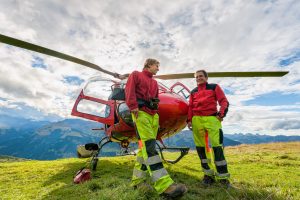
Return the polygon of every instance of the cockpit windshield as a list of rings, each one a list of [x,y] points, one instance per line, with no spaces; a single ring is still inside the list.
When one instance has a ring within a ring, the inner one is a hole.
[[[160,82],[158,82],[159,92],[161,93],[162,92],[166,92],[171,90],[165,85]]]
[[[94,77],[90,79],[86,85],[83,90],[84,95],[101,99],[106,100],[108,100],[112,92],[112,88],[111,88],[114,83],[113,81],[109,79],[105,79],[102,77],[101,77],[97,76],[99,77]]]
[[[175,93],[179,95],[185,99],[188,99],[190,95],[190,91],[186,86],[179,82],[176,83],[170,88],[171,92]]]

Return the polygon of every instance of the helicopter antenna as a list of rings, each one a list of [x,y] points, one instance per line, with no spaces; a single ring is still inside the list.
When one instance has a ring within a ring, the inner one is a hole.
[[[49,55],[55,57],[85,66],[96,70],[110,75],[114,77],[122,80],[128,76],[127,74],[123,75],[106,70],[97,65],[92,63],[63,53],[53,50],[37,45],[27,42],[14,38],[0,34],[0,42],[14,46],[29,50],[47,55]]]

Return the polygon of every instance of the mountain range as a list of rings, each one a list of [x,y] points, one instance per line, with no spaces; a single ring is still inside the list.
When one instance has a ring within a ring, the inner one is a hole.
[[[78,145],[93,142],[98,143],[101,138],[105,136],[104,131],[93,131],[94,128],[101,128],[102,124],[90,121],[78,119],[67,119],[57,122],[37,121],[1,115],[0,116],[0,155],[6,155],[30,159],[47,160],[51,160],[59,158],[72,157],[76,157],[76,149]],[[224,135],[224,146],[233,146],[243,144],[253,144],[273,142],[296,141],[300,141],[300,136],[275,136],[252,134],[249,133],[245,134],[239,133],[237,134],[228,134]],[[179,147],[189,147],[195,149],[191,130],[184,130],[172,137],[166,138],[164,142],[166,146]],[[111,156],[119,154],[119,144],[115,143],[110,143],[103,148],[101,152],[101,156]]]
[[[76,149],[78,145],[93,142],[97,143],[104,136],[104,132],[99,130],[95,131],[91,130],[94,128],[101,128],[102,125],[98,123],[79,119],[67,119],[62,121],[56,122],[34,121],[25,119],[6,116],[2,116],[0,117],[2,125],[6,121],[8,122],[5,127],[0,128],[0,155],[6,155],[31,159],[50,160],[67,157],[76,157]],[[117,144],[109,144],[107,148],[102,150],[102,155],[112,155],[109,152],[110,149],[117,149],[119,145]]]

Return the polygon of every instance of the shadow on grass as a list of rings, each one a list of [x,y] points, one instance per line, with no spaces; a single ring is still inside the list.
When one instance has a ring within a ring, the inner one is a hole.
[[[261,199],[284,200],[288,198],[285,196],[279,196],[276,194],[267,190],[266,188],[258,188],[258,186],[252,185],[245,183],[233,183],[231,188],[225,188],[221,184],[215,183],[210,186],[205,186],[201,183],[203,176],[202,172],[200,172],[198,177],[191,176],[177,171],[173,170],[169,172],[170,174],[176,182],[178,182],[186,184],[188,188],[188,192],[183,199],[191,200],[195,199],[216,200],[229,200],[227,199],[238,200],[242,199],[245,200],[256,200]]]
[[[120,199],[128,200],[135,199],[148,199],[152,200],[159,199],[164,199],[152,191],[147,191],[135,190],[129,186],[134,163],[132,159],[121,163],[114,161],[104,159],[100,159],[98,164],[97,171],[93,172],[93,179],[86,183],[77,185],[72,183],[74,174],[85,164],[85,160],[81,163],[69,163],[64,166],[64,170],[44,182],[44,186],[46,187],[50,185],[57,185],[57,189],[52,190],[48,195],[43,197],[44,200],[63,199]],[[243,183],[233,183],[234,188],[229,189],[225,189],[216,183],[210,187],[204,187],[201,183],[202,175],[199,174],[199,179],[179,171],[170,169],[170,176],[177,182],[183,183],[187,185],[189,191],[182,199],[192,200],[203,199],[207,200],[209,199],[213,200],[242,199],[265,199],[282,200],[287,198],[285,197],[276,195],[265,189],[260,189],[254,186],[250,186]],[[193,167],[191,170],[195,170]]]

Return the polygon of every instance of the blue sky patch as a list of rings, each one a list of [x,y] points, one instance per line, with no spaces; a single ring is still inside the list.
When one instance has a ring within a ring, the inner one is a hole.
[[[224,91],[224,93],[229,95],[233,95],[235,93],[231,90],[229,90],[225,88]]]
[[[64,78],[64,82],[74,85],[81,85],[84,81],[85,80],[78,78],[80,77],[74,76],[65,76]]]
[[[256,99],[249,100],[245,102],[245,105],[254,105],[271,106],[286,105],[295,104],[300,102],[300,95],[298,94],[283,94],[279,92],[274,92],[263,95],[261,95],[255,98]]]
[[[32,67],[37,68],[41,68],[46,69],[47,68],[46,64],[45,64],[43,59],[37,56],[33,56],[32,65],[31,63]]]
[[[290,84],[293,85],[300,83],[300,80],[297,80],[293,82]]]
[[[300,51],[296,52],[288,57],[284,58],[285,59],[280,60],[279,65],[282,67],[284,67],[294,63],[295,62],[296,62],[300,61]]]

